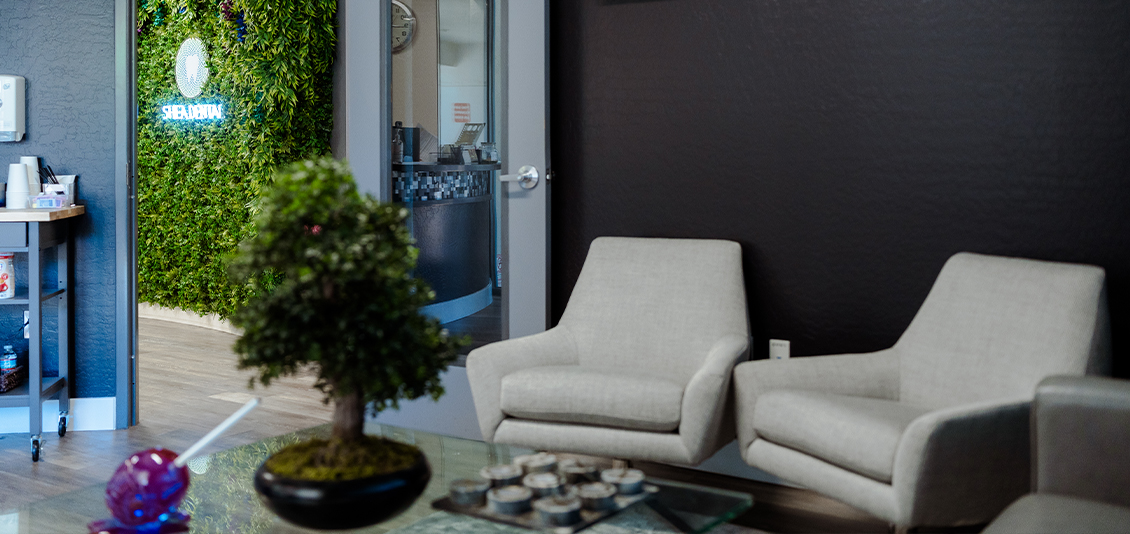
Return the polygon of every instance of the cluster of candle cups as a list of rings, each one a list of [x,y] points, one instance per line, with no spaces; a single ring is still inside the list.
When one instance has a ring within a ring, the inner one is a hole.
[[[581,511],[586,510],[601,513],[616,509],[616,495],[633,496],[644,492],[644,474],[637,469],[619,468],[608,469],[598,472],[596,468],[568,459],[559,462],[554,454],[539,453],[515,457],[512,464],[503,464],[482,468],[479,480],[462,479],[451,482],[450,499],[456,505],[468,507],[486,507],[497,514],[516,516],[528,513],[533,509],[541,523],[552,526],[569,526],[581,521]]]

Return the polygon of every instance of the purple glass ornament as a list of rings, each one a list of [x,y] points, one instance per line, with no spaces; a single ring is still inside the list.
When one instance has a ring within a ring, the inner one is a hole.
[[[107,484],[106,503],[115,519],[95,522],[88,525],[91,532],[107,532],[166,533],[187,531],[188,516],[179,512],[178,507],[185,495],[189,486],[189,472],[187,468],[174,466],[177,453],[161,448],[154,448],[135,453],[119,466]]]

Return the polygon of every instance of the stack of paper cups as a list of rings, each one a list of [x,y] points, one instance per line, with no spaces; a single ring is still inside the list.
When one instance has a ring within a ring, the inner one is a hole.
[[[37,156],[24,156],[20,158],[20,163],[27,165],[27,179],[29,186],[29,197],[33,197],[39,195],[42,191],[41,186],[39,160]]]
[[[24,209],[28,207],[29,191],[27,176],[28,165],[21,163],[9,164],[6,199],[6,207],[10,209]]]

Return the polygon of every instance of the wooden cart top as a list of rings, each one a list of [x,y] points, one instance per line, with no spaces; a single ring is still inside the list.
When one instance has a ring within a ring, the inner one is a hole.
[[[0,222],[46,222],[78,216],[85,213],[85,207],[82,205],[73,205],[68,207],[47,209],[46,208],[34,209],[14,209],[0,208]]]

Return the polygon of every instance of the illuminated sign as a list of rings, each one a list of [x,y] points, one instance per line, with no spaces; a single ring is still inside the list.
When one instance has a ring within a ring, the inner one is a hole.
[[[197,104],[193,105],[166,105],[161,108],[164,115],[164,120],[215,120],[224,118],[222,104]]]
[[[209,76],[209,70],[206,65],[208,56],[202,41],[197,38],[189,38],[182,43],[177,53],[175,69],[175,77],[178,88],[182,95],[188,98],[193,98],[199,96]],[[193,121],[212,120],[224,120],[223,104],[203,103],[200,104],[173,104],[162,106],[163,120]]]
[[[206,65],[208,56],[202,41],[197,38],[190,38],[185,40],[179,48],[176,60],[175,76],[178,88],[183,95],[188,98],[194,98],[200,94],[209,76],[209,70]]]

